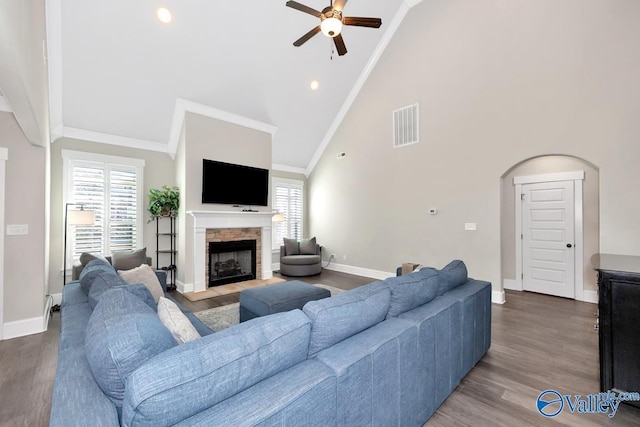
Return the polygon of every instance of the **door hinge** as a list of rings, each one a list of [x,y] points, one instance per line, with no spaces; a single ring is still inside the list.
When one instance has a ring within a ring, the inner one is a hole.
[[[524,277],[524,275],[522,272],[521,274],[521,279],[525,278]]]
[[[521,195],[521,200],[524,200],[525,199],[525,195],[523,192]]]
[[[521,234],[521,241],[523,238],[523,234]]]

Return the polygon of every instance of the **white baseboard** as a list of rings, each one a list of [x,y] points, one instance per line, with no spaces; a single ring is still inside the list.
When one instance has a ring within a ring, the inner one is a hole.
[[[582,301],[597,304],[599,300],[597,291],[585,290],[583,292],[583,296]]]
[[[497,304],[504,304],[505,302],[505,294],[504,290],[500,291],[496,291],[492,290],[492,303]]]
[[[194,288],[194,287],[193,283],[186,284],[178,280],[176,280],[176,289],[179,293],[183,294],[189,292],[193,292]]]
[[[4,323],[4,339],[10,339],[35,334],[45,332],[49,316],[48,313],[44,316],[36,317]]]
[[[335,271],[347,273],[361,276],[374,278],[379,280],[383,280],[389,277],[393,277],[397,274],[393,273],[370,269],[334,263],[330,263],[328,266],[324,267],[325,269]]]

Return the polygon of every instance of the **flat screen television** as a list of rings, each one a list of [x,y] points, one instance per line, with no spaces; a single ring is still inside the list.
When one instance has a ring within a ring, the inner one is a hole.
[[[202,190],[202,204],[225,204],[259,206],[268,206],[269,170],[211,160],[203,159]]]

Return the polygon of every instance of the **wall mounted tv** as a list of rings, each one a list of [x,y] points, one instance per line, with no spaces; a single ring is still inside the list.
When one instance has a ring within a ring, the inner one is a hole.
[[[265,169],[203,159],[202,190],[202,204],[225,204],[259,206],[268,206],[269,171]]]

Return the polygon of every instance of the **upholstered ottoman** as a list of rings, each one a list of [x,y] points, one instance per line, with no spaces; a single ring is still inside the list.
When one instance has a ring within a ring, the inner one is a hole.
[[[300,281],[290,281],[281,284],[271,285],[241,291],[240,296],[240,304],[239,313],[241,322],[274,313],[289,311],[295,309],[301,309],[307,302],[326,298],[332,296],[329,290],[311,285]]]

